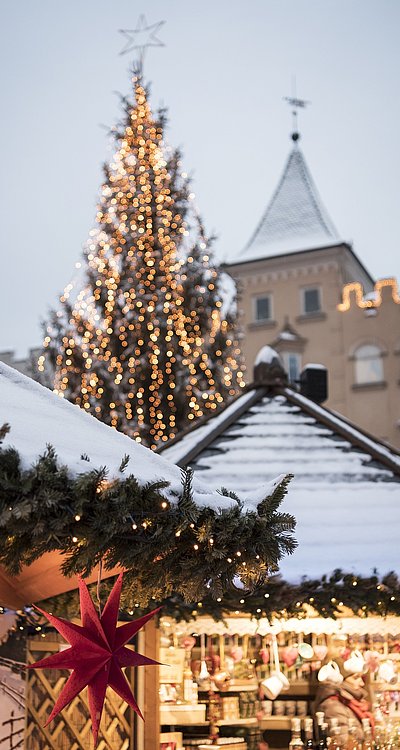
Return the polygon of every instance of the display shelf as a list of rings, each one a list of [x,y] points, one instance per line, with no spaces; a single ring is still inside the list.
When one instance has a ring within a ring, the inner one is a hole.
[[[286,716],[277,716],[274,715],[270,716],[265,716],[258,720],[259,726],[261,730],[290,730],[292,718],[299,718],[301,721],[303,726],[304,719],[310,717],[303,716],[299,717],[299,716],[294,717]]]
[[[180,719],[172,721],[174,722],[167,721],[163,721],[162,715],[160,721],[161,726],[171,726],[178,727],[176,726],[188,727],[197,726],[202,727],[209,726],[210,722],[208,721],[200,721],[195,719],[192,721],[188,720],[184,720],[183,717]]]
[[[291,717],[285,716],[268,716],[260,719],[258,723],[261,730],[291,730]]]
[[[374,691],[377,692],[384,692],[388,691],[392,692],[396,692],[400,691],[400,683],[398,682],[394,684],[378,682],[372,682],[371,684]]]
[[[206,706],[203,702],[196,704],[164,704],[160,706],[160,723],[164,726],[193,726],[197,725],[202,726],[208,725],[208,722],[206,718]]]
[[[216,688],[211,692],[220,693],[223,695],[228,693],[245,692],[252,692],[257,691],[259,686],[257,682],[253,683],[240,685],[233,685],[231,684],[222,690]],[[199,688],[199,692],[204,693],[208,693],[210,689]]]
[[[302,681],[292,681],[287,691],[281,693],[279,697],[283,699],[287,696],[294,696],[292,695],[301,696],[311,696],[316,691],[317,685],[313,685],[308,682]]]
[[[256,717],[250,717],[248,718],[224,719],[216,720],[215,725],[220,727],[225,726],[257,726],[259,722]]]

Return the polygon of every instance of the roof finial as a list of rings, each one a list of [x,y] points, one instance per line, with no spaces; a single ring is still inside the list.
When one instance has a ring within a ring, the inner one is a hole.
[[[292,78],[292,97],[284,97],[284,100],[288,102],[292,108],[292,114],[293,130],[291,136],[292,140],[296,143],[300,139],[300,135],[298,131],[297,113],[299,108],[304,108],[312,102],[305,100],[297,98],[296,87],[296,78],[294,75]]]

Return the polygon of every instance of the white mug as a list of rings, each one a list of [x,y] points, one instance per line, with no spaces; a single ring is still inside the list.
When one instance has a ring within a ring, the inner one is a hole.
[[[338,664],[334,661],[331,660],[326,664],[322,666],[318,672],[318,681],[323,682],[330,682],[334,683],[338,685],[342,683],[343,677],[340,671]]]
[[[314,650],[310,644],[303,642],[298,645],[298,652],[301,658],[304,659],[311,659],[314,655]]]
[[[359,650],[354,650],[350,655],[348,659],[344,661],[343,665],[345,670],[350,673],[354,674],[359,673],[363,673],[366,666],[364,658],[362,654]]]
[[[261,682],[262,689],[265,696],[271,700],[273,700],[283,691],[288,691],[290,684],[288,680],[282,672],[274,671],[269,678],[267,678]]]
[[[378,679],[386,683],[393,685],[397,683],[397,674],[393,663],[390,659],[380,664],[378,671]]]

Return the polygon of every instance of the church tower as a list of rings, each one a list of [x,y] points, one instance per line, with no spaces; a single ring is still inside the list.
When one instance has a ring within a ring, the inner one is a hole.
[[[377,293],[374,280],[349,243],[340,236],[321,199],[299,144],[299,135],[296,127],[292,135],[292,147],[276,189],[260,221],[245,247],[226,262],[225,266],[238,285],[243,333],[242,348],[249,380],[252,374],[255,357],[263,345],[270,345],[279,352],[292,382],[298,379],[301,369],[308,363],[320,363],[327,367],[329,374],[329,407],[354,420],[371,433],[400,447],[400,335],[396,338],[395,331],[400,331],[400,306],[396,300],[397,290],[385,297],[385,315],[382,305],[373,308],[354,305],[352,313],[346,314],[351,307],[343,304],[343,289],[358,290],[359,298],[372,300]],[[368,375],[360,376],[362,366],[357,365],[359,349],[362,356],[370,354],[380,361],[370,367]],[[392,326],[397,322],[392,332],[387,330],[388,315]]]

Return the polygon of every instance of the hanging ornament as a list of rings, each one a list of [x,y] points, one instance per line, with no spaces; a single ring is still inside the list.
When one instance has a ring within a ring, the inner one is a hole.
[[[142,714],[133,695],[129,684],[121,667],[133,667],[159,664],[157,662],[126,647],[126,645],[151,618],[158,612],[159,608],[140,618],[117,627],[118,616],[123,574],[119,574],[101,615],[97,612],[86,585],[82,578],[78,577],[82,626],[70,622],[37,608],[69,643],[70,647],[27,666],[34,669],[52,668],[73,670],[61,692],[47,721],[46,726],[87,686],[94,744],[96,746],[107,686],[109,686],[143,719]]]

